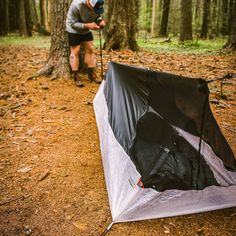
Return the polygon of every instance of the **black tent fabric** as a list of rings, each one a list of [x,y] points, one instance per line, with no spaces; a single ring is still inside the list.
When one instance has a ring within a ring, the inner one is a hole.
[[[151,71],[144,68],[140,68],[111,62],[106,77],[106,83],[104,89],[104,94],[107,102],[109,123],[117,140],[132,160],[141,176],[141,180],[142,186],[162,191],[169,189],[189,190],[194,189],[199,190],[212,185],[218,185],[213,173],[201,154],[201,140],[210,145],[215,154],[221,159],[226,169],[233,172],[236,172],[236,161],[231,149],[219,128],[210,108],[209,101],[209,90],[204,79],[189,78],[161,72]],[[179,134],[178,130],[182,130],[194,136],[199,137],[199,144],[197,149],[192,146],[190,142]]]

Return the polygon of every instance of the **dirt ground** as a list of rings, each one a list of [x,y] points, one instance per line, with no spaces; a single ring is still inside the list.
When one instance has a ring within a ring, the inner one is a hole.
[[[104,179],[99,142],[92,102],[99,85],[90,83],[84,78],[85,88],[76,88],[71,80],[61,78],[57,79],[43,77],[36,80],[27,80],[27,78],[36,72],[46,61],[48,54],[48,50],[22,46],[6,46],[0,48],[0,194],[0,236],[22,235],[43,236],[51,236],[100,235],[111,222],[111,218]],[[134,53],[126,51],[124,52],[104,52],[104,58],[105,70],[110,60],[147,67],[152,69],[174,73],[181,75],[211,79],[219,78],[229,72],[236,72],[236,53],[222,52],[217,55],[189,55],[157,54],[145,52]],[[236,208],[222,210],[206,213],[128,223],[115,224],[108,235],[130,235],[135,236],[148,235],[236,235]],[[215,116],[232,149],[236,154],[236,79],[224,82],[223,91],[226,99],[219,99],[220,89],[220,83],[211,84],[211,105]]]

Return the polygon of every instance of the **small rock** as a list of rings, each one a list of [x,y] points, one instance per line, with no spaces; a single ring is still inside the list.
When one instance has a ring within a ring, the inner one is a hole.
[[[17,170],[17,172],[22,173],[27,173],[31,171],[31,167],[29,166],[22,166],[21,168]]]
[[[39,176],[38,181],[42,181],[43,180],[47,177],[48,177],[48,176],[50,173],[51,172],[47,171],[43,173]]]

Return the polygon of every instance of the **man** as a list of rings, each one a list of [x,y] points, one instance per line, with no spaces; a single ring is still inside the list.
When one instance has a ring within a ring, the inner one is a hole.
[[[106,25],[103,19],[102,21],[101,15],[104,11],[103,5],[105,1],[101,0],[73,0],[70,6],[69,10],[67,14],[66,25],[66,29],[68,33],[68,39],[70,47],[70,64],[73,74],[74,79],[76,86],[80,87],[84,86],[78,75],[79,61],[79,53],[81,44],[85,45],[84,46],[85,54],[85,65],[87,66],[87,70],[88,78],[91,82],[100,83],[96,76],[95,72],[96,60],[93,54],[93,36],[91,30],[97,30],[102,28]]]

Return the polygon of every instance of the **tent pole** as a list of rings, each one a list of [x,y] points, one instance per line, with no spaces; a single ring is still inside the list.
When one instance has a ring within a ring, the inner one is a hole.
[[[208,102],[209,96],[210,95],[206,95],[206,97],[204,103],[202,115],[202,120],[201,125],[199,144],[198,156],[199,160],[198,159],[198,165],[197,176],[199,175],[199,171],[200,165],[199,161],[200,161],[201,155],[202,142],[203,138],[203,132],[205,120],[206,107]],[[198,188],[198,180],[196,184],[197,190]]]
[[[99,34],[100,48],[100,53],[101,67],[101,76],[103,80],[103,62],[102,47],[102,29],[99,30]]]

